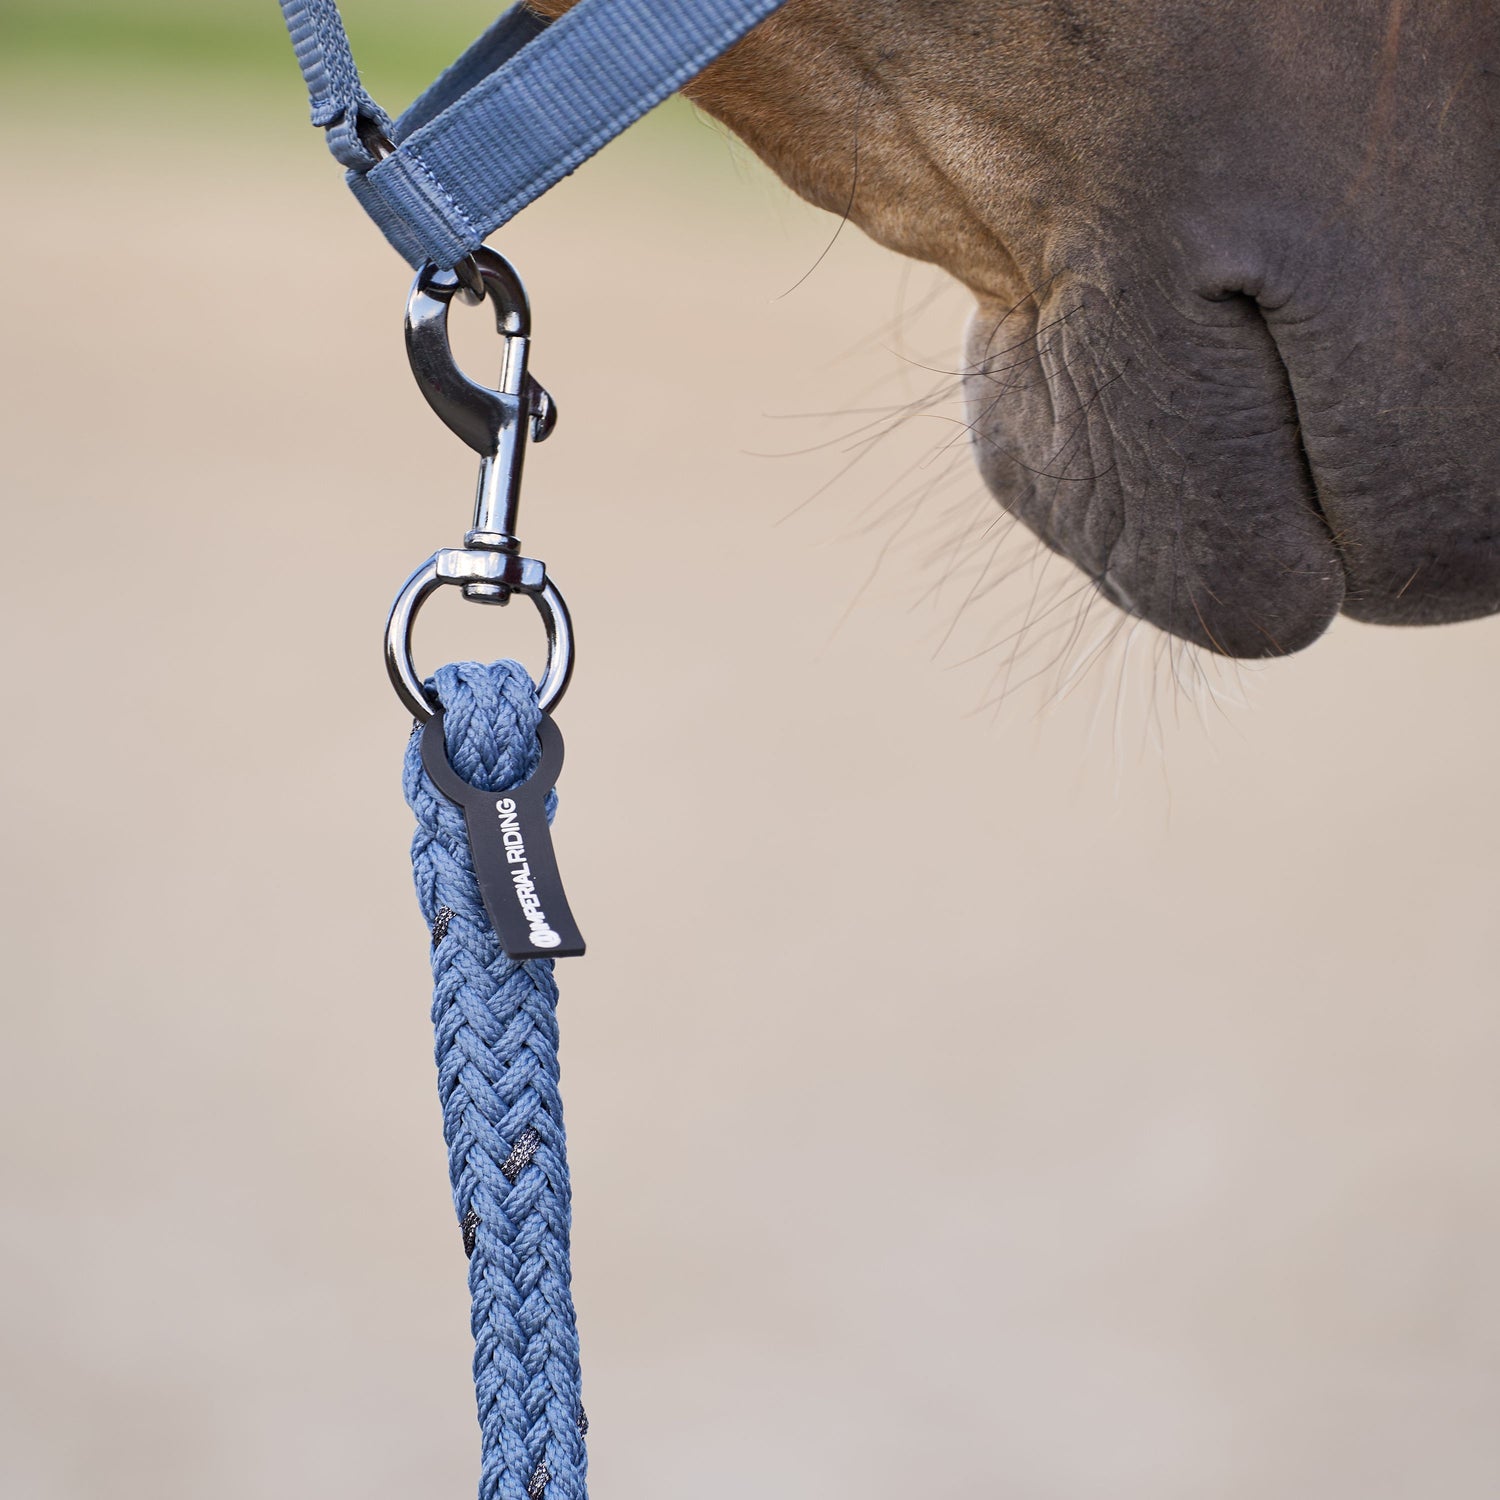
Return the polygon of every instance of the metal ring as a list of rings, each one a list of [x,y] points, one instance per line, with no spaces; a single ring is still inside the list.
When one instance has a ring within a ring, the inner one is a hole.
[[[412,661],[412,636],[416,616],[425,600],[442,585],[463,582],[458,578],[440,576],[438,555],[434,555],[411,575],[397,595],[389,614],[385,635],[385,658],[388,675],[401,701],[419,722],[426,723],[433,715],[437,706],[427,693]],[[565,600],[549,578],[538,592],[528,594],[541,616],[547,636],[547,661],[537,691],[541,711],[550,712],[561,700],[571,680],[574,659],[572,623]]]

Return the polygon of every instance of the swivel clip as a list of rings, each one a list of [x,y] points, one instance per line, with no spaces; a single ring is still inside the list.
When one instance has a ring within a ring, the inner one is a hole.
[[[526,292],[513,266],[500,254],[483,247],[472,253],[470,272],[477,271],[503,341],[501,376],[496,389],[478,384],[457,368],[447,331],[450,307],[467,285],[454,271],[428,266],[418,274],[407,302],[405,328],[409,361],[420,390],[439,418],[481,458],[472,523],[461,548],[441,549],[411,575],[394,602],[387,624],[385,647],[387,669],[399,698],[424,723],[435,710],[412,663],[412,629],[421,604],[441,585],[457,585],[469,601],[505,605],[515,592],[530,596],[542,617],[548,640],[547,664],[538,691],[542,709],[552,709],[565,691],[573,666],[573,636],[566,605],[539,560],[523,557],[516,531],[527,441],[543,441],[555,427],[557,412],[552,398],[529,373],[530,313]]]

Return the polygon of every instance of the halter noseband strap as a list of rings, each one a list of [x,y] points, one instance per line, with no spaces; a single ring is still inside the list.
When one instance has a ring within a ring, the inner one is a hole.
[[[452,268],[491,233],[709,64],[784,0],[584,0],[550,24],[520,4],[504,14],[393,124],[362,87],[335,0],[280,0],[309,92],[313,123],[325,128],[331,152],[346,166],[351,189],[388,240],[410,264]]]

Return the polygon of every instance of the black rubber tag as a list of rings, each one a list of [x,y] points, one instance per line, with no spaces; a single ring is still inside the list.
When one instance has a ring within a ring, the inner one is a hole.
[[[556,783],[564,755],[562,735],[550,717],[544,714],[539,725],[540,759],[534,774],[518,788],[496,793],[475,788],[458,776],[447,759],[442,714],[439,710],[423,729],[421,750],[424,767],[441,794],[464,809],[471,852],[485,908],[506,953],[513,959],[583,955],[586,946],[570,911],[557,868],[545,807],[546,796]]]

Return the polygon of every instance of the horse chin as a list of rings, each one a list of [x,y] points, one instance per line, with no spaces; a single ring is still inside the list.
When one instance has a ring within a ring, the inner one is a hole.
[[[1149,245],[1122,262],[1116,240],[1108,252],[1045,279],[1045,292],[1006,303],[983,301],[970,329],[965,389],[977,461],[991,492],[1049,546],[1073,561],[1121,609],[1218,653],[1242,658],[1287,654],[1317,640],[1338,613],[1388,625],[1444,623],[1500,612],[1500,359],[1500,317],[1489,304],[1462,313],[1452,297],[1453,279],[1425,275],[1431,264],[1374,255],[1351,276],[1350,250],[1299,246],[1295,280],[1281,287],[1263,265],[1232,261],[1216,244],[1174,266],[1172,253]]]
[[[972,325],[966,395],[977,463],[990,491],[1048,545],[1080,567],[1117,607],[1220,654],[1241,657],[1277,656],[1300,649],[1321,636],[1345,602],[1346,580],[1340,554],[1315,500],[1284,371],[1259,317],[1240,303],[1207,304],[1190,337],[1169,341],[1164,326],[1132,339],[1121,338],[1144,314],[1076,283],[1068,289],[999,314],[981,312]]]

